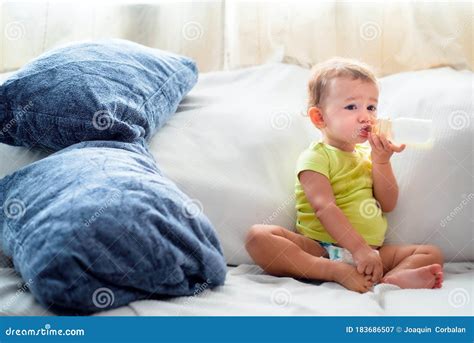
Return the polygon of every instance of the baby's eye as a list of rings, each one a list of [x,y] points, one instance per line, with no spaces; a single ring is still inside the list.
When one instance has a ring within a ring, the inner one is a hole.
[[[353,104],[346,106],[345,109],[352,110],[356,109],[356,106]]]
[[[368,107],[369,112],[370,111],[376,111],[377,109],[375,106],[371,105]]]

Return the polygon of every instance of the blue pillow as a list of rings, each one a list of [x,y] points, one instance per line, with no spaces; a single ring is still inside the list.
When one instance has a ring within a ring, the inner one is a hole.
[[[12,145],[19,145],[38,148],[49,151],[56,151],[76,143],[88,140],[110,140],[131,142],[138,138],[149,139],[166,121],[175,111],[183,96],[193,87],[197,80],[197,71],[195,63],[189,58],[150,48],[124,40],[107,40],[73,44],[47,52],[28,64],[4,82],[0,88],[0,142]]]
[[[134,300],[175,296],[193,295],[201,290],[222,285],[225,279],[226,267],[221,248],[212,225],[196,204],[161,173],[142,139],[134,143],[103,141],[89,141],[74,145],[27,166],[0,180],[0,236],[5,253],[13,258],[14,266],[28,284],[31,291],[39,302],[60,314],[86,314],[125,305]]]

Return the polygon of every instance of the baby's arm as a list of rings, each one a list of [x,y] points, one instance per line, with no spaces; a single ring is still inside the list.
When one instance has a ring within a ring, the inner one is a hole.
[[[383,212],[389,212],[393,210],[396,206],[397,201],[398,197],[398,187],[397,182],[393,173],[390,161],[389,162],[381,163],[373,162],[372,167],[372,174],[373,182],[374,196],[379,203]]]
[[[336,204],[331,185],[327,177],[319,173],[308,170],[304,170],[299,175],[299,179],[306,196],[316,215],[326,230],[337,242],[341,246],[349,250],[352,254],[357,265],[358,273],[373,274],[373,280],[378,281],[382,275],[383,271],[381,261],[379,257],[365,241],[363,237],[354,229],[347,218],[342,211]]]
[[[398,146],[394,145],[385,138],[385,137],[374,134],[370,134],[369,141],[372,147],[372,172],[374,196],[379,203],[383,212],[390,212],[395,208],[398,198],[398,185],[391,166],[390,158],[394,152],[399,152],[403,151],[405,147],[404,145]]]
[[[351,251],[356,250],[362,246],[367,245],[363,238],[352,226],[347,218],[336,204],[331,185],[328,179],[323,175],[314,171],[306,170],[299,173],[299,179],[307,198],[319,220],[327,231],[337,242],[341,246]]]

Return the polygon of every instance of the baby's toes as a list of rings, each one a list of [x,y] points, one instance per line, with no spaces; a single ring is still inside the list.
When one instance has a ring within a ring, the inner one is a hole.
[[[443,273],[441,272],[442,273],[437,273],[435,277],[435,283],[434,288],[441,288],[443,280]]]

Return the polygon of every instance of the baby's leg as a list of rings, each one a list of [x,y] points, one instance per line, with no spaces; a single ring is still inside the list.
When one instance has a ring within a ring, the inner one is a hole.
[[[321,258],[321,256],[327,256],[327,251],[315,241],[302,235],[290,231],[282,227],[273,225],[255,225],[251,227],[246,239],[246,248],[253,260],[268,273],[277,276],[288,276],[297,278],[312,279],[338,282],[349,289],[360,292],[366,292],[372,285],[368,278],[359,274],[353,266],[340,262],[332,261],[326,258]]]
[[[385,274],[381,282],[393,284],[397,285],[402,288],[440,288],[443,280],[443,274],[442,270],[443,262],[443,256],[441,250],[435,246],[431,245],[410,245],[406,246],[400,245],[387,245],[380,248],[379,252],[383,263]]]

